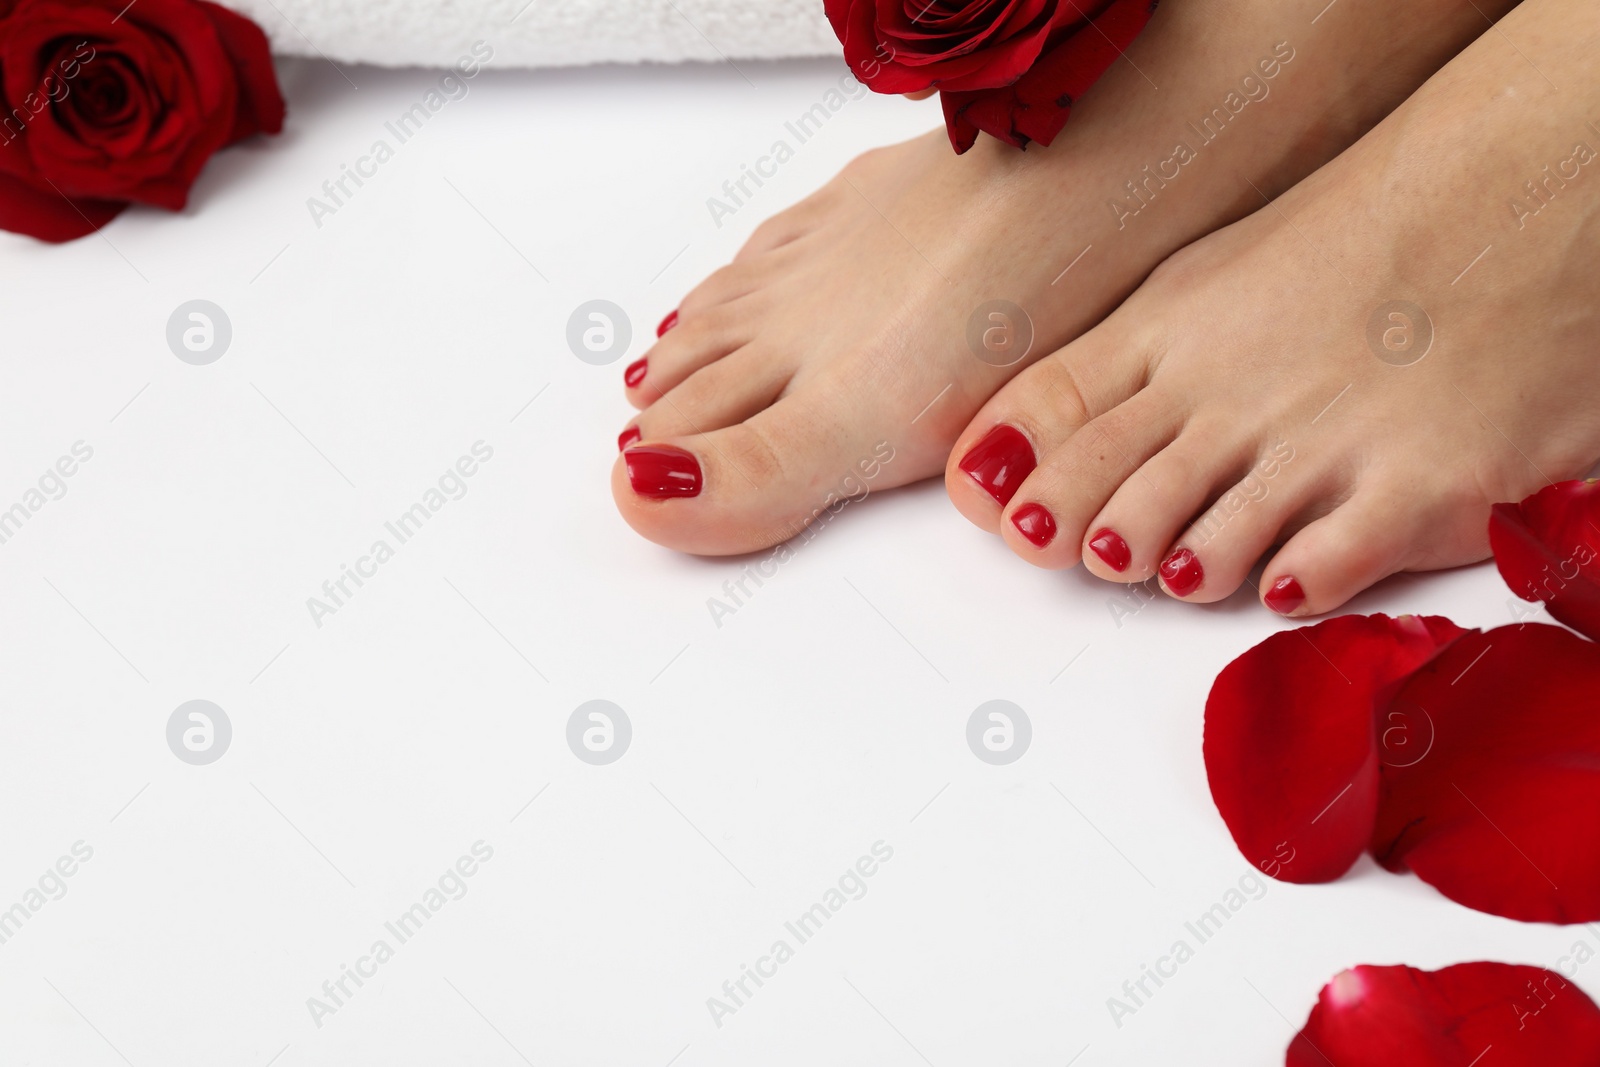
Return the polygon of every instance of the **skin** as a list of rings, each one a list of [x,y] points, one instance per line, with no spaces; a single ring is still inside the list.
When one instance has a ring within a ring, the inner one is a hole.
[[[1578,0],[1529,0],[1474,43],[1359,143],[1274,203],[1172,256],[1108,321],[1021,374],[986,405],[956,444],[945,480],[957,508],[1029,561],[1045,567],[1085,566],[1110,581],[1146,581],[1174,548],[1192,549],[1203,563],[1204,581],[1184,599],[1209,603],[1234,593],[1275,544],[1257,592],[1292,575],[1306,594],[1297,616],[1330,611],[1389,573],[1456,566],[1486,558],[1489,508],[1591,470],[1600,452],[1600,134],[1600,20]],[[998,422],[1018,426],[1032,441],[1041,463],[1003,511],[955,466],[967,448]],[[1059,533],[1043,550],[1021,537],[1009,516],[1034,501],[1056,517]],[[1087,546],[1104,527],[1117,531],[1131,547],[1132,565],[1118,574]],[[1369,321],[1395,299],[1422,308],[1382,322],[1377,341],[1369,341]],[[1528,181],[1544,182],[1542,202],[1528,192]],[[1286,447],[1293,459],[1263,470]]]
[[[1105,318],[1167,257],[1282,193],[1358,139],[1507,9],[1513,0],[1413,0],[1403,5],[1344,0],[1332,7],[1296,0],[1220,0],[1164,5],[1139,40],[1078,105],[1067,128],[1051,147],[1019,152],[985,137],[964,157],[952,154],[943,131],[859,157],[824,189],[762,225],[734,261],[683,298],[678,325],[646,353],[647,373],[627,394],[643,444],[667,444],[693,452],[704,475],[696,497],[654,500],[633,493],[620,457],[613,471],[613,494],[624,519],[650,540],[688,552],[732,555],[789,539],[883,441],[895,452],[872,484],[878,490],[934,476],[943,470],[953,444],[988,399],[1019,373]],[[1250,104],[1131,219],[1108,206],[1143,169],[1167,159],[1192,122],[1223,102],[1283,42],[1295,55],[1265,82],[1271,94]],[[1001,297],[1025,309],[1034,333],[1029,357],[1003,368],[977,358],[967,340],[968,323],[981,304]]]

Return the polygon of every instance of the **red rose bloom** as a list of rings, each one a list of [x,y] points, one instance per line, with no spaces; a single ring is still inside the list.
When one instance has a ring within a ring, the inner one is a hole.
[[[285,115],[264,35],[250,20],[204,0],[42,0],[0,0],[0,227],[50,241],[66,241],[95,231],[133,201],[180,211],[185,205],[190,186],[215,150],[258,132],[277,133]]]
[[[940,90],[950,137],[958,153],[971,148],[980,129],[1020,149],[1033,140],[1048,146],[1067,121],[1074,101],[1098,80],[1145,26],[1156,5],[1155,0],[825,0],[826,11],[853,73],[872,90],[884,93],[909,93],[931,88]]]

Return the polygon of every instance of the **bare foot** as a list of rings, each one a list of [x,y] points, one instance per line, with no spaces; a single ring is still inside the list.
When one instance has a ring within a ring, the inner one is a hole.
[[[733,264],[715,273],[682,301],[675,325],[627,372],[628,399],[644,411],[624,430],[612,490],[625,520],[651,540],[691,552],[721,554],[755,550],[790,538],[840,497],[917,481],[940,472],[953,442],[984,401],[1030,361],[1010,354],[1022,345],[1005,327],[1032,328],[1031,359],[1064,344],[1110,312],[1164,257],[1282,191],[1356,139],[1487,25],[1480,9],[1510,6],[1502,0],[1419,0],[1399,6],[1352,0],[1326,10],[1321,0],[1221,0],[1165,6],[1127,56],[1076,106],[1072,122],[1052,147],[1018,152],[985,137],[967,156],[953,156],[942,132],[862,156],[818,193],[760,226]],[[990,301],[1006,301],[1027,313],[993,321],[993,351],[968,344],[969,323],[984,334]]]
[[[1080,562],[1105,579],[1132,583],[1158,575],[1167,593],[1192,601],[1213,602],[1234,593],[1275,543],[1257,592],[1266,605],[1291,616],[1327,612],[1391,572],[1451,567],[1486,557],[1489,506],[1588,471],[1600,455],[1600,79],[1593,62],[1600,22],[1582,0],[1528,0],[1346,153],[1277,201],[1172,257],[1105,323],[1023,373],[987,404],[958,442],[945,476],[956,506],[1032,563],[1057,569]],[[997,439],[1040,458],[1003,510],[962,468]]]

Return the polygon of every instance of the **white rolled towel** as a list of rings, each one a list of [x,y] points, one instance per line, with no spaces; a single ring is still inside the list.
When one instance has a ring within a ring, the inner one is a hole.
[[[841,49],[826,20],[821,0],[262,0],[221,0],[225,5],[250,17],[266,31],[276,53],[389,66],[451,66],[480,40],[492,45],[495,67],[572,66],[608,62],[647,62],[708,61],[838,55]]]

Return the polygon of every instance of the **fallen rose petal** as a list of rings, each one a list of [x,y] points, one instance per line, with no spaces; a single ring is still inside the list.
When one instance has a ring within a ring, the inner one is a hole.
[[[1331,881],[1343,874],[1366,849],[1376,817],[1380,755],[1387,740],[1377,729],[1378,716],[1410,674],[1467,631],[1440,617],[1349,616],[1278,633],[1236,659],[1220,674],[1211,691],[1205,714],[1204,758],[1214,801],[1243,855],[1269,877],[1300,883]]]
[[[1304,1026],[1288,1047],[1285,1067],[1469,1067],[1597,1067],[1600,1063],[1600,1008],[1581,990],[1557,973],[1536,967],[1473,961],[1430,972],[1403,966],[1358,966],[1341,973],[1324,987]]]
[[[1371,851],[1390,871],[1410,870],[1449,898],[1474,909],[1523,921],[1570,923],[1600,920],[1600,647],[1558,626],[1531,623],[1465,635],[1412,675],[1393,705],[1413,709],[1431,748],[1403,765],[1385,761]]]
[[[1490,543],[1500,573],[1513,592],[1524,600],[1545,602],[1552,617],[1600,641],[1600,481],[1566,481],[1552,485],[1517,504],[1498,504],[1492,510],[1489,528]]]

